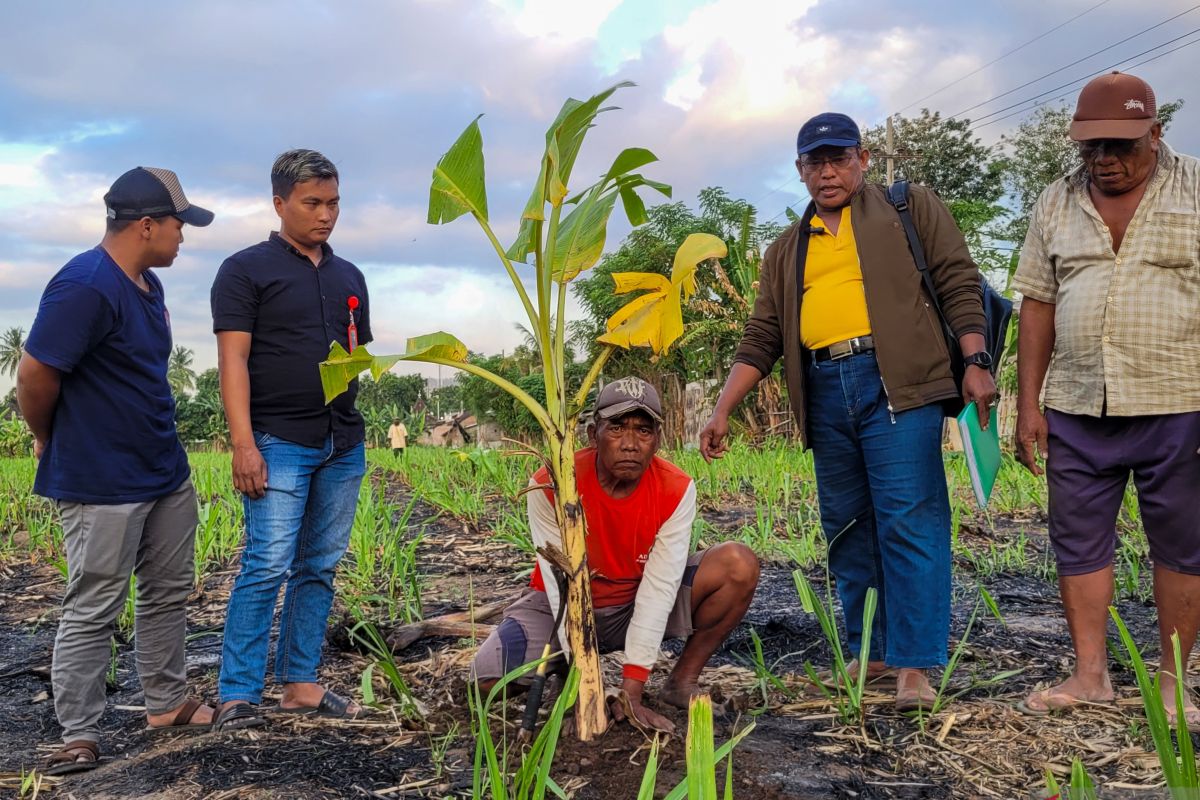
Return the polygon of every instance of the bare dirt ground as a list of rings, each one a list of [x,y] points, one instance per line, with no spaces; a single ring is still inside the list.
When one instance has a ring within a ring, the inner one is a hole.
[[[756,728],[734,751],[735,786],[738,798],[1014,798],[1034,796],[1047,764],[1062,772],[1075,756],[1083,758],[1096,781],[1115,787],[1152,786],[1158,772],[1131,675],[1114,664],[1114,681],[1121,685],[1119,703],[1052,717],[1024,717],[1012,705],[1030,689],[1065,677],[1070,651],[1054,585],[1031,575],[1001,573],[981,580],[999,604],[1004,622],[979,614],[948,691],[961,694],[943,712],[922,721],[896,715],[886,694],[871,695],[864,724],[841,725],[830,704],[803,686],[803,662],[823,668],[830,655],[813,616],[802,612],[788,567],[768,563],[751,611],[704,674],[715,693],[743,710],[717,721],[717,743],[753,722]],[[278,718],[254,732],[153,737],[146,733],[142,699],[129,644],[119,647],[116,680],[103,721],[105,759],[99,769],[44,786],[53,798],[374,798],[471,796],[473,745],[463,689],[471,652],[469,641],[425,638],[398,654],[407,681],[427,710],[425,727],[403,722],[389,708],[363,722],[334,723]],[[17,774],[38,765],[57,743],[49,670],[62,579],[51,565],[14,560],[0,567],[0,773]],[[413,519],[427,528],[419,558],[426,576],[425,615],[430,616],[509,596],[520,589],[528,569],[507,545],[421,505]],[[594,744],[561,741],[553,775],[577,800],[624,800],[636,795],[648,749],[642,733],[620,724]],[[199,696],[213,702],[223,614],[233,567],[209,577],[191,603],[187,669]],[[356,691],[368,658],[351,646],[343,622],[332,625],[322,677],[343,691]],[[966,533],[968,545],[983,547],[1025,531],[1035,552],[1045,551],[1044,523],[1033,518],[1003,521],[989,540]],[[968,570],[956,570],[952,648],[958,641],[977,602],[976,577]],[[1157,657],[1153,607],[1123,602],[1120,611],[1151,659]],[[660,756],[659,797],[683,777],[683,741],[673,738]],[[787,687],[764,692],[750,667],[752,628],[762,640],[765,662]],[[722,528],[742,509],[706,509],[705,517]],[[681,731],[686,727],[685,713],[666,709]],[[507,717],[519,721],[520,702],[513,701]],[[1010,670],[1020,672],[996,683],[987,681]]]

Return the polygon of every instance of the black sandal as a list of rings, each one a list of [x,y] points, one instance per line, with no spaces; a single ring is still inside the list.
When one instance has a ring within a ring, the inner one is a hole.
[[[220,711],[212,724],[212,730],[216,732],[225,732],[258,727],[267,723],[265,719],[256,708],[247,702],[239,702]]]
[[[326,690],[317,706],[285,707],[279,706],[275,709],[275,713],[283,715],[295,715],[348,720],[354,720],[364,718],[372,712],[360,704],[358,711],[350,712],[351,700],[341,696],[330,690]]]
[[[65,743],[60,750],[49,756],[43,770],[44,774],[51,776],[59,776],[91,770],[98,766],[100,756],[98,743],[88,740],[76,740]]]

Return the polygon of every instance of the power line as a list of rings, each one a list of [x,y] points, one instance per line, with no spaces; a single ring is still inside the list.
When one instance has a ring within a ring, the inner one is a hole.
[[[1058,96],[1037,102],[1030,107],[1017,110],[991,120],[973,125],[971,129],[973,132],[977,128],[988,126],[1017,115],[1022,114],[1044,105],[1060,100],[1066,99],[1074,95],[1076,91],[1072,90]],[[1183,49],[1200,43],[1200,37],[1144,60],[1128,66],[1125,70],[1131,70],[1159,59]],[[1087,78],[1083,78],[1072,83],[1080,83]]]
[[[1142,30],[1123,39],[1043,75],[976,104],[951,115],[951,118],[957,118],[975,109],[1012,94],[1092,58],[1164,25],[1200,8],[1200,3],[1161,22]]]
[[[1143,56],[1200,32],[1200,27],[1134,55],[1120,60],[1110,65],[1073,80],[1020,101],[993,112],[984,115],[975,120],[975,124],[986,124],[984,121],[991,117],[998,115],[1024,104],[1101,74],[1122,64],[1132,59]]]
[[[784,210],[778,213],[766,221],[766,224],[770,224],[786,216],[788,210],[792,210],[794,214],[796,210],[791,207],[796,204],[805,203],[811,199],[811,196],[805,191],[804,195],[796,200],[795,203],[785,206]]]
[[[1100,0],[1102,1],[1046,31],[997,57],[969,73],[962,76],[900,109],[894,114],[899,114],[931,98],[973,76],[1013,54],[1040,40],[1100,7],[1107,4],[1111,0]]]
[[[797,180],[799,177],[798,173],[794,174],[778,186],[771,190],[760,198],[760,200],[755,203],[751,204],[754,208],[760,207],[763,202],[776,193],[782,190]]]

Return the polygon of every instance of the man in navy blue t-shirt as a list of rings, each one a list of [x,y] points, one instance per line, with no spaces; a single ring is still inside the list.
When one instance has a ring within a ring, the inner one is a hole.
[[[214,332],[217,336],[222,394],[233,448],[233,484],[244,496],[246,542],[227,612],[219,685],[221,709],[214,727],[223,731],[263,724],[257,705],[262,701],[272,620],[280,587],[286,582],[274,662],[275,681],[283,686],[279,711],[342,718],[360,716],[361,707],[321,685],[317,673],[332,601],[335,570],[347,547],[365,467],[364,423],[354,404],[357,386],[326,405],[318,368],[335,340],[348,349],[371,341],[367,288],[361,271],[335,254],[327,242],[339,216],[339,185],[337,168],[319,152],[301,149],[282,153],[272,167],[271,182],[280,229],[263,242],[232,255],[221,265],[211,291]]]
[[[74,257],[47,285],[17,372],[17,401],[34,435],[38,465],[34,492],[56,501],[61,513],[69,576],[54,650],[52,676],[56,714],[63,729],[64,746],[50,757],[45,772],[55,775],[91,769],[99,762],[100,719],[105,707],[105,674],[111,654],[109,641],[128,592],[131,572],[138,577],[138,596],[135,620],[136,657],[150,729],[208,727],[214,711],[189,696],[184,661],[185,605],[192,586],[196,503],[186,456],[175,430],[175,404],[166,377],[172,338],[162,285],[150,269],[171,266],[178,253],[184,224],[207,226],[214,214],[189,204],[174,172],[141,166],[120,176],[106,195],[106,234],[98,247]]]

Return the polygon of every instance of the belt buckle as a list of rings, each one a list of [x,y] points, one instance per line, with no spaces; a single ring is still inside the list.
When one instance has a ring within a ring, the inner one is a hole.
[[[838,361],[856,354],[855,347],[859,339],[855,338],[836,343],[829,346],[830,358],[831,361]],[[835,352],[836,347],[840,352]],[[843,346],[846,349],[842,350]]]

